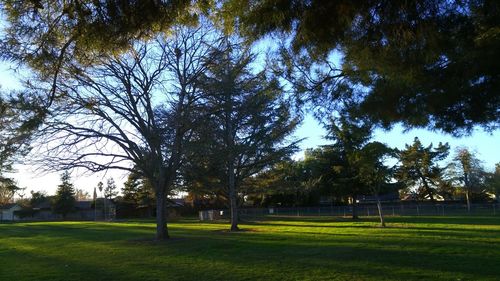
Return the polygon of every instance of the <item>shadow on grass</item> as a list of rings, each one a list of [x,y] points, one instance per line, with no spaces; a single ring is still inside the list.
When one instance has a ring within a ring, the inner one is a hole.
[[[416,280],[420,279],[445,280],[462,278],[487,279],[493,280],[498,276],[497,261],[490,256],[482,256],[483,248],[477,248],[472,254],[466,255],[436,251],[437,244],[415,241],[408,241],[398,249],[386,247],[391,241],[361,241],[355,238],[338,241],[334,240],[315,243],[306,237],[293,237],[282,243],[267,239],[275,234],[254,235],[250,236],[243,233],[235,233],[228,236],[224,235],[200,236],[198,240],[191,239],[179,240],[175,243],[149,244],[127,244],[125,249],[114,253],[112,261],[106,261],[109,249],[104,248],[100,250],[82,245],[74,247],[68,246],[66,255],[54,249],[43,253],[18,249],[10,249],[6,255],[19,262],[23,259],[26,272],[29,264],[42,264],[49,268],[48,281],[54,276],[84,280],[137,280],[141,279],[156,280],[220,280],[263,279],[272,280],[301,279],[317,277],[353,276],[358,279],[372,278],[377,279]],[[466,250],[467,244],[448,244],[436,241],[442,247],[455,248],[458,252]],[[408,275],[409,271],[418,275]],[[21,277],[23,272],[16,271]]]
[[[225,231],[230,226],[220,223],[209,224],[192,221],[174,223],[170,233],[177,238],[171,243],[157,243],[139,242],[154,235],[154,224],[137,222],[126,224],[61,223],[4,225],[0,234],[0,259],[6,261],[2,268],[17,267],[13,272],[0,272],[1,279],[21,281],[33,279],[35,269],[41,271],[38,277],[45,280],[240,280],[295,280],[312,279],[333,280],[337,279],[414,280],[495,280],[500,274],[498,259],[500,255],[500,243],[484,242],[480,240],[486,236],[500,240],[495,235],[499,231],[487,229],[459,229],[441,227],[443,218],[391,218],[389,222],[409,224],[404,227],[379,229],[373,225],[365,225],[377,220],[366,219],[345,225],[351,220],[345,219],[332,221],[327,218],[312,220],[293,220],[267,221],[241,225],[247,231],[232,233]],[[455,220],[472,225],[471,217]],[[489,225],[492,221],[484,220],[482,225]]]

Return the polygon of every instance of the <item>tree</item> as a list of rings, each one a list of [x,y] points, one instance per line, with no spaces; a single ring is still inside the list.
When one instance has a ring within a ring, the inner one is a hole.
[[[449,151],[449,144],[440,144],[434,149],[432,144],[426,147],[422,145],[418,137],[415,137],[413,145],[406,145],[404,150],[397,150],[396,152],[400,163],[395,174],[396,179],[406,184],[406,186],[412,188],[417,187],[420,195],[424,199],[426,194],[430,200],[434,202],[434,189],[438,184],[441,179],[444,168],[440,167],[438,162],[445,159],[448,155]]]
[[[377,205],[381,226],[386,227],[381,203],[379,197],[380,193],[394,187],[390,182],[392,179],[392,169],[386,166],[384,162],[393,154],[393,150],[388,147],[384,144],[379,142],[370,142],[364,146],[361,150],[357,151],[350,157],[354,158],[351,160],[358,169],[360,180],[362,182],[369,188],[372,194],[376,196]]]
[[[3,205],[11,202],[12,199],[16,193],[20,188],[17,185],[13,179],[4,177],[0,175],[0,205]]]
[[[500,69],[498,63],[500,39],[497,20],[500,9],[498,1],[481,0],[451,1],[425,0],[396,2],[392,1],[254,1],[230,0],[223,3],[221,15],[229,30],[235,25],[237,30],[252,38],[257,38],[274,33],[284,33],[291,37],[292,52],[296,55],[288,64],[289,73],[295,73],[298,77],[295,82],[301,82],[297,89],[316,97],[320,94],[334,103],[343,101],[338,95],[354,96],[361,113],[387,128],[399,121],[408,127],[427,127],[455,134],[470,133],[475,124],[491,130],[498,127],[500,98],[498,94]],[[331,57],[334,53],[341,56],[341,66],[332,68]],[[311,64],[311,60],[323,64],[320,68]],[[304,61],[308,66],[304,68],[299,67]]]
[[[487,190],[495,194],[495,199],[496,197],[497,202],[500,202],[500,163],[495,164],[495,171],[492,173],[488,173],[487,172],[485,184],[486,183]]]
[[[484,180],[483,177],[484,173],[480,160],[471,153],[469,149],[465,147],[458,147],[455,152],[451,166],[454,172],[456,180],[463,184],[462,187],[465,192],[466,199],[468,212],[472,211],[471,210],[471,193],[475,190],[477,191]]]
[[[255,205],[262,206],[298,206],[310,204],[315,204],[319,199],[318,197],[321,191],[324,191],[319,183],[318,179],[313,177],[312,172],[311,163],[317,160],[306,156],[306,159],[300,160],[285,159],[260,172],[243,183],[241,189],[245,190],[247,197],[251,200],[256,200]]]
[[[54,197],[53,206],[52,206],[55,213],[61,214],[63,217],[63,219],[66,219],[67,214],[74,211],[76,199],[75,198],[75,191],[72,183],[71,182],[71,178],[69,173],[70,172],[66,171],[61,174],[61,182],[58,186],[58,188]]]
[[[81,189],[76,189],[75,194],[75,199],[78,201],[87,200],[91,198],[89,193]]]
[[[48,196],[47,196],[46,192],[42,191],[34,192],[36,191],[31,191],[30,206],[33,207],[37,206],[37,205],[46,201]]]
[[[211,113],[211,118],[207,126],[198,132],[199,141],[205,144],[199,146],[207,157],[203,160],[193,157],[195,167],[201,164],[215,172],[218,180],[229,200],[231,215],[231,231],[238,231],[238,198],[239,188],[246,179],[288,156],[296,150],[296,142],[288,142],[287,139],[299,123],[300,119],[292,115],[290,104],[284,100],[283,91],[276,78],[268,75],[265,70],[253,74],[251,64],[255,62],[255,57],[244,44],[237,42],[238,38],[224,38],[220,47],[212,49],[216,59],[208,66],[203,78],[201,88],[206,99],[204,111]],[[195,171],[201,169],[192,167]]]
[[[107,199],[111,199],[117,195],[119,193],[116,191],[117,187],[113,178],[108,178],[105,189],[104,190],[104,197]]]
[[[135,172],[131,172],[128,177],[122,189],[123,199],[125,202],[129,202],[134,204],[139,205],[153,206],[155,198],[154,194],[154,190],[152,186],[145,179],[141,177],[139,173]]]
[[[360,168],[356,160],[357,155],[369,141],[371,137],[372,127],[371,123],[364,120],[353,118],[349,116],[343,116],[335,120],[333,118],[327,126],[328,134],[328,138],[336,142],[331,146],[338,156],[338,160],[334,162],[332,169],[336,174],[333,183],[335,187],[343,194],[349,195],[351,199],[352,211],[352,218],[357,220],[357,197],[362,194],[367,193],[368,189],[365,182],[361,181],[359,168]]]
[[[57,97],[48,109],[48,114],[38,131],[35,138],[38,149],[31,155],[41,155],[36,161],[48,169],[84,168],[92,172],[114,169],[137,172],[153,186],[156,200],[157,222],[156,239],[160,240],[169,238],[166,221],[166,198],[176,179],[181,160],[184,145],[191,138],[191,129],[203,119],[195,109],[199,100],[199,94],[197,81],[210,59],[210,46],[217,44],[209,29],[204,27],[189,28],[179,27],[171,32],[170,36],[160,35],[147,41],[135,41],[131,50],[117,55],[99,55],[92,65],[83,64],[76,60],[65,61],[61,66],[56,84]],[[31,82],[33,100],[50,100],[52,82],[36,77],[42,79],[35,85]]]
[[[100,190],[98,191],[102,193],[104,186],[104,185],[100,180],[97,185],[97,189]]]

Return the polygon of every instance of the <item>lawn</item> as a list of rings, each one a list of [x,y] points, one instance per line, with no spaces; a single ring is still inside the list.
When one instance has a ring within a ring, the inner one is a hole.
[[[154,224],[150,222],[95,223],[91,222],[47,222],[0,224],[0,280],[247,280],[500,280],[500,217],[388,217],[388,228],[379,228],[375,218],[365,218],[355,222],[346,219],[321,217],[317,218],[280,218],[241,225],[244,231],[237,233],[227,233],[228,224],[219,223],[203,223],[193,220],[185,220],[172,223],[170,229],[173,240],[156,244],[148,239],[153,236]]]

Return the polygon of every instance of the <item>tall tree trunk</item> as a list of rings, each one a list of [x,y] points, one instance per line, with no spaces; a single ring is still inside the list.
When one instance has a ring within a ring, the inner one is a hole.
[[[472,212],[471,211],[470,194],[470,189],[468,173],[466,172],[464,172],[464,179],[466,195],[466,200],[468,213]]]
[[[353,195],[352,198],[353,199],[352,206],[352,219],[359,219],[358,213],[357,210],[357,195]]]
[[[233,106],[232,93],[229,91],[225,93],[225,141],[228,155],[227,156],[228,188],[230,204],[231,220],[231,231],[238,231],[238,209],[237,194],[235,180],[235,171],[234,166],[235,150],[234,127],[232,116],[233,110],[234,110]]]
[[[471,207],[470,196],[469,188],[466,188],[466,200],[468,213],[472,212],[471,211]]]
[[[230,204],[231,220],[231,226],[230,230],[233,231],[237,231],[239,230],[238,225],[238,214],[237,195],[235,183],[234,164],[231,160],[228,164],[228,184]]]
[[[386,227],[386,226],[383,213],[382,207],[378,194],[376,195],[377,205],[378,210],[381,226],[382,227]]]
[[[165,187],[158,187],[156,194],[156,240],[166,240],[170,238],[168,233],[167,222],[167,215],[166,200]]]

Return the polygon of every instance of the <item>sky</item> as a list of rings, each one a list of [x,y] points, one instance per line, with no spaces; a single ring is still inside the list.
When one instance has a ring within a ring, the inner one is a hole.
[[[480,129],[475,130],[470,136],[458,138],[450,136],[452,135],[420,129],[415,129],[404,132],[401,126],[396,125],[392,130],[388,131],[379,130],[375,131],[373,140],[375,140],[385,143],[391,147],[404,148],[405,144],[411,144],[416,135],[425,146],[431,143],[436,145],[440,142],[449,142],[451,149],[449,158],[444,162],[449,161],[455,148],[461,146],[466,146],[476,153],[477,158],[483,161],[483,164],[486,170],[492,171],[496,162],[500,162],[500,130],[489,133],[485,132]],[[20,187],[26,187],[25,193],[28,197],[31,191],[44,191],[48,194],[54,194],[60,179],[59,172],[41,174],[37,171],[37,167],[29,165],[15,165],[16,172],[10,175],[17,181]],[[76,188],[81,189],[91,194],[99,181],[106,182],[107,178],[113,177],[119,189],[122,188],[127,176],[123,171],[109,171],[105,173],[93,174],[88,174],[81,170],[72,172],[73,182]],[[301,149],[313,148],[331,142],[324,139],[326,132],[312,116],[306,116],[303,123],[295,133],[296,138],[305,138],[300,145]],[[11,71],[5,63],[0,65],[0,86],[2,90],[14,89],[18,87],[17,79],[18,75]],[[300,158],[304,152],[299,152],[294,158]]]

